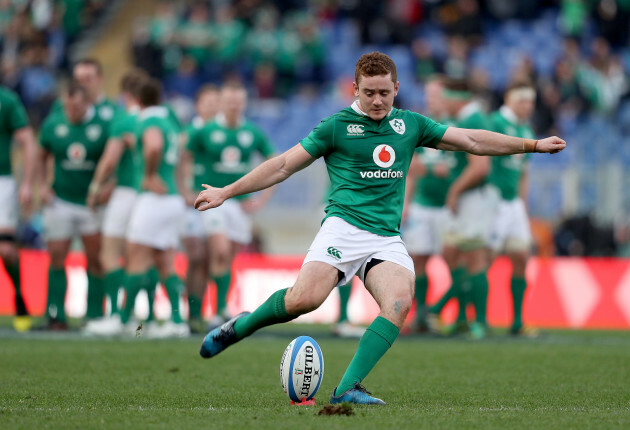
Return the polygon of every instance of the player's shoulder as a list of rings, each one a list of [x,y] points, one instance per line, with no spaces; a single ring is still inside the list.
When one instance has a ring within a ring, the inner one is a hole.
[[[20,103],[21,105],[21,101],[17,93],[7,87],[3,86],[0,85],[0,102],[7,103],[7,102],[14,103]]]

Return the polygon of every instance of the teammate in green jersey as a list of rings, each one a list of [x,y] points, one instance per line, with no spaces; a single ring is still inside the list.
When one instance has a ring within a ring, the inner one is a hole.
[[[494,254],[504,252],[509,256],[513,266],[511,282],[511,290],[513,301],[513,322],[508,332],[515,335],[532,336],[536,334],[535,330],[524,328],[522,318],[523,300],[526,287],[525,270],[531,244],[531,235],[525,202],[527,198],[528,186],[528,170],[527,163],[529,153],[493,157],[490,180],[500,191],[501,197],[498,206],[489,245]],[[534,133],[528,124],[534,108],[536,95],[534,86],[528,82],[517,82],[509,86],[505,94],[504,105],[490,117],[495,131],[509,135],[529,139],[534,139]]]
[[[103,90],[103,69],[101,64],[97,59],[87,58],[81,60],[74,64],[73,69],[73,78],[76,82],[87,90],[89,101],[94,106],[96,116],[105,122],[111,122],[118,112],[119,108],[115,103],[105,97]],[[59,98],[51,107],[51,112],[58,113],[63,109],[61,100]]]
[[[138,173],[135,128],[140,107],[138,99],[140,87],[149,77],[143,70],[135,69],[126,73],[121,80],[121,97],[125,103],[126,114],[119,113],[112,123],[110,136],[89,188],[88,206],[94,208],[98,201],[104,200],[103,194],[107,194],[111,183],[114,182],[116,186],[108,200],[103,219],[102,232],[103,237],[100,257],[105,275],[104,280],[105,292],[110,304],[110,314],[107,318],[91,321],[85,327],[86,333],[100,335],[113,335],[121,333],[123,329],[118,304],[118,296],[124,274],[125,238],[129,221],[137,196],[136,186]]]
[[[483,130],[462,129],[441,125],[417,113],[391,108],[399,88],[394,61],[380,52],[362,55],[356,65],[354,91],[358,100],[349,107],[324,120],[301,142],[281,155],[265,162],[237,181],[220,188],[205,185],[194,205],[202,211],[219,207],[228,199],[267,188],[286,179],[292,174],[308,166],[320,157],[324,157],[332,185],[332,190],[325,220],[306,257],[295,284],[290,288],[280,289],[252,313],[244,312],[207,334],[201,346],[200,354],[205,358],[213,357],[228,347],[263,327],[292,320],[319,307],[335,287],[344,284],[357,273],[380,307],[380,314],[368,327],[348,368],[330,398],[331,403],[384,404],[382,400],[372,397],[360,383],[393,344],[412,304],[414,285],[413,264],[399,235],[399,227],[404,198],[405,178],[416,147],[424,146],[453,151],[465,151],[479,155],[501,155],[536,150],[540,152],[558,152],[567,145],[560,138],[552,137],[538,141],[529,141]]]
[[[441,255],[443,245],[444,221],[448,216],[448,210],[445,205],[447,192],[452,181],[451,171],[456,164],[454,153],[429,148],[419,147],[411,163],[406,185],[402,237],[414,263],[415,273],[415,293],[417,314],[413,329],[423,333],[428,329],[426,319],[426,298],[429,282],[426,272],[426,264],[432,255]],[[427,112],[430,117],[444,121],[447,116],[443,94],[444,77],[434,75],[425,85]]]
[[[187,146],[194,161],[196,192],[201,191],[200,184],[205,183],[218,187],[224,186],[237,180],[251,170],[255,155],[270,158],[274,152],[272,145],[262,131],[243,117],[247,99],[246,89],[239,83],[228,82],[222,86],[220,96],[221,110],[214,120],[192,134]],[[210,271],[217,286],[217,305],[216,314],[210,322],[210,326],[218,326],[229,319],[226,300],[231,281],[231,271],[233,260],[241,247],[250,243],[252,238],[252,223],[248,215],[263,207],[271,196],[272,188],[268,188],[258,196],[241,196],[229,202],[218,210],[203,214],[202,223],[210,252]]]
[[[434,326],[435,317],[452,297],[457,297],[459,304],[459,314],[452,332],[467,330],[466,306],[469,301],[473,303],[476,313],[476,323],[471,326],[473,337],[484,337],[486,330],[486,306],[488,286],[486,272],[487,253],[486,244],[498,198],[493,187],[489,186],[487,180],[490,170],[490,159],[460,152],[455,154],[455,165],[452,170],[453,178],[446,197],[446,203],[449,210],[449,218],[447,222],[443,255],[451,270],[452,286],[438,302],[429,308],[428,321],[430,325]],[[460,128],[490,130],[490,123],[477,102],[473,100],[467,82],[458,80],[446,81],[444,93],[448,112]]]
[[[187,256],[188,264],[186,280],[189,308],[189,323],[192,333],[203,333],[205,328],[203,323],[201,311],[203,297],[206,290],[209,267],[209,255],[202,223],[201,214],[192,207],[200,188],[193,190],[193,175],[194,171],[193,156],[186,148],[191,136],[197,131],[214,119],[219,109],[219,88],[214,85],[209,84],[203,86],[196,95],[196,115],[187,129],[182,134],[182,150],[177,175],[179,191],[186,201],[186,214],[184,218],[181,232],[182,244]]]
[[[86,315],[88,319],[102,317],[104,293],[101,276],[102,272],[99,256],[101,239],[100,230],[101,209],[93,211],[86,206],[89,186],[97,163],[102,154],[109,135],[109,124],[97,116],[85,89],[73,81],[63,95],[64,111],[48,115],[42,127],[40,140],[44,174],[40,175],[45,182],[48,177],[46,170],[49,160],[54,161],[54,178],[51,190],[46,182],[42,184],[44,207],[45,236],[50,257],[48,298],[46,315],[50,329],[66,329],[66,319],[64,303],[67,283],[64,263],[73,238],[77,235],[81,237],[87,259],[88,289],[88,306]]]
[[[18,331],[27,331],[32,324],[22,295],[19,254],[16,245],[15,232],[18,224],[19,208],[26,215],[30,212],[32,200],[32,186],[37,163],[36,146],[32,129],[29,125],[27,115],[23,105],[17,95],[5,87],[0,87],[0,202],[0,257],[15,289],[15,299],[16,315],[13,321],[14,328]],[[23,172],[22,181],[19,187],[13,176],[11,159],[12,145],[14,141],[21,146],[23,161]]]
[[[135,299],[141,289],[152,291],[151,267],[156,265],[160,279],[168,294],[172,309],[171,320],[161,325],[153,324],[148,329],[147,337],[187,336],[190,331],[179,310],[180,297],[184,287],[174,268],[175,250],[179,242],[179,224],[185,212],[184,201],[177,191],[175,173],[178,162],[179,144],[179,128],[170,118],[167,108],[160,105],[161,97],[161,85],[153,79],[142,82],[139,91],[140,111],[137,118],[136,143],[142,175],[136,183],[136,189],[139,193],[130,218],[126,236],[127,246],[127,262],[123,284],[127,295],[121,319],[123,324],[127,323],[134,309]]]

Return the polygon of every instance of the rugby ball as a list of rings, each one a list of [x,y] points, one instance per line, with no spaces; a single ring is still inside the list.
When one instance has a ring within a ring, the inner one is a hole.
[[[280,374],[282,387],[284,391],[293,402],[301,402],[303,399],[310,400],[314,397],[318,390],[322,381],[324,373],[324,362],[322,352],[316,341],[310,337],[306,336],[300,336],[292,341],[285,350],[280,365]]]

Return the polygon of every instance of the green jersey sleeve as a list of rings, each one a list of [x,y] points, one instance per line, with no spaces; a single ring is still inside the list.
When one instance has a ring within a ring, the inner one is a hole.
[[[27,126],[28,124],[28,119],[26,111],[23,105],[16,94],[11,94],[11,97],[9,98],[11,105],[8,110],[9,114],[8,121],[9,128],[11,129],[11,133]]]
[[[418,141],[416,147],[424,147],[435,148],[442,139],[448,126],[436,122],[420,114],[413,112],[412,114],[418,126]]]
[[[50,152],[52,150],[50,138],[53,132],[53,127],[52,122],[49,116],[42,125],[40,133],[40,140],[39,138],[40,145],[43,149]]]
[[[333,118],[328,118],[321,121],[320,124],[313,129],[309,135],[300,142],[306,151],[314,158],[318,158],[327,154],[333,149],[334,141],[334,136],[335,122]]]
[[[201,131],[206,127],[199,128],[189,127],[187,130],[186,151],[187,150],[193,153],[198,151],[202,144],[201,139]]]

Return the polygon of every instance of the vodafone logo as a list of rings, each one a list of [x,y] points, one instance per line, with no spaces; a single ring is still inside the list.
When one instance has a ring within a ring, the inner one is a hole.
[[[389,168],[394,164],[396,156],[394,149],[388,145],[383,144],[377,146],[374,150],[373,155],[373,159],[376,165],[382,168]]]

